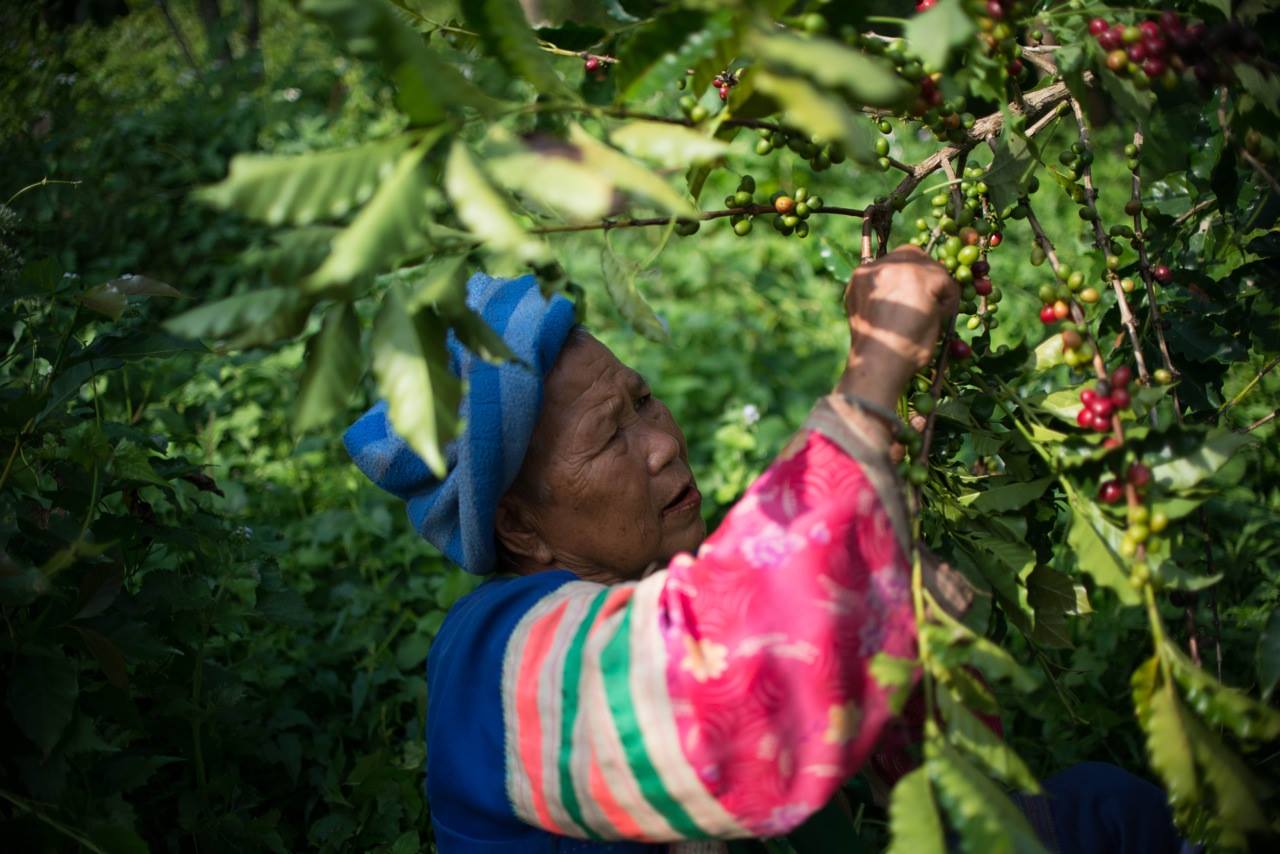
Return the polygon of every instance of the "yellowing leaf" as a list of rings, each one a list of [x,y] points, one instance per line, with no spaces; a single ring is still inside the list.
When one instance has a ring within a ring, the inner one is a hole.
[[[609,212],[613,195],[613,184],[598,173],[567,157],[531,152],[521,152],[486,161],[486,166],[497,182],[572,222],[588,222],[598,220]]]
[[[512,215],[505,201],[492,187],[476,165],[465,147],[460,141],[455,141],[446,165],[445,186],[459,217],[478,238],[491,250],[512,255],[522,262],[535,262],[543,260],[547,254],[546,246],[526,233]]]
[[[946,849],[941,821],[934,799],[928,775],[924,768],[918,768],[900,779],[892,791],[889,811],[891,838],[888,854],[942,854]]]
[[[728,151],[728,145],[724,142],[679,125],[667,123],[643,121],[633,121],[611,134],[610,139],[617,146],[631,155],[657,161],[667,167],[686,167],[693,164],[716,159]]]
[[[661,208],[679,216],[692,218],[697,216],[697,211],[690,202],[677,192],[663,179],[642,165],[596,139],[576,124],[570,127],[570,141],[581,150],[585,164],[605,177],[620,189],[645,197]]]

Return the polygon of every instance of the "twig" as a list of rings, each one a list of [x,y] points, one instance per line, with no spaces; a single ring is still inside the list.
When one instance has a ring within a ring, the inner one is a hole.
[[[535,227],[528,229],[528,233],[537,234],[547,234],[581,232],[597,230],[611,230],[621,228],[658,226],[668,226],[672,219],[685,219],[681,217],[660,217],[613,219],[608,219],[597,222],[572,225]],[[775,208],[771,205],[750,205],[741,208],[716,210],[700,212],[694,219],[705,221],[741,214],[746,215],[764,215],[776,213]],[[866,212],[861,209],[841,207],[823,206],[820,210],[812,211],[811,215],[825,214],[855,217],[865,217]]]
[[[1273,369],[1280,363],[1280,356],[1269,361],[1250,382],[1228,401],[1221,406],[1217,414],[1223,415],[1232,407],[1236,405],[1245,396]]]
[[[1258,419],[1247,426],[1238,431],[1242,433],[1249,433],[1267,424],[1276,419],[1277,415],[1280,410],[1276,410]]]
[[[156,0],[156,4],[160,9],[172,34],[179,45],[186,60],[201,81],[203,82],[204,76],[201,68],[197,62],[185,37],[170,10],[167,0]]]
[[[1107,269],[1106,276],[1116,295],[1122,324],[1128,332],[1140,381],[1145,385],[1151,384],[1142,349],[1136,321],[1118,277],[1114,270]],[[1109,242],[1096,207],[1097,192],[1093,185],[1090,165],[1084,163],[1082,170],[1085,203],[1092,216],[1096,247],[1105,255],[1109,254]],[[1080,102],[1070,95],[1068,101],[1077,121],[1079,140],[1085,151],[1090,149],[1087,123]]]
[[[1148,300],[1150,324],[1154,328],[1163,365],[1175,378],[1180,375],[1173,362],[1164,333],[1164,320],[1158,304],[1155,283],[1145,246],[1145,233],[1143,229],[1141,205],[1142,191],[1140,174],[1136,168],[1132,172],[1131,189],[1131,201],[1135,203],[1132,218],[1134,234],[1134,243],[1139,259],[1139,272],[1144,284]],[[1178,423],[1182,423],[1181,405],[1175,388],[1172,393],[1173,404]],[[1133,143],[1140,151],[1143,144],[1143,136],[1140,130],[1134,132]]]
[[[1219,200],[1215,197],[1205,199],[1193,206],[1174,220],[1173,227],[1177,227],[1207,208],[1213,207]]]
[[[29,191],[35,189],[50,185],[62,185],[79,186],[83,180],[69,180],[51,179],[45,177],[38,181],[21,188],[16,192],[4,203],[6,207],[10,205],[19,197]]]

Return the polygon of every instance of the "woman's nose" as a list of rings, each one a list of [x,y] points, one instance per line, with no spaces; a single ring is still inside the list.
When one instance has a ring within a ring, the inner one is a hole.
[[[678,457],[680,447],[678,439],[668,432],[658,427],[651,427],[647,450],[647,466],[650,476],[656,476],[669,464]]]

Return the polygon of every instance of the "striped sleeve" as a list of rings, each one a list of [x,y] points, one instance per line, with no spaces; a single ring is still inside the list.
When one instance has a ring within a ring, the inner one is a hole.
[[[553,833],[582,838],[650,841],[783,835],[825,804],[839,784],[865,761],[890,716],[887,697],[866,670],[876,652],[915,656],[907,565],[889,514],[863,466],[823,433],[808,429],[751,488],[697,555],[680,555],[666,568],[638,582],[609,586],[577,581],[564,584],[543,598],[520,619],[504,650],[502,689],[507,793],[518,818]]]

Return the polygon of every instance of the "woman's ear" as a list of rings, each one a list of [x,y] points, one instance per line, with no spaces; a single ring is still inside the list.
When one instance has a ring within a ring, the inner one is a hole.
[[[553,557],[550,547],[542,537],[527,507],[516,497],[509,493],[499,500],[495,516],[495,533],[498,544],[513,560],[517,571],[543,568],[551,564]]]

